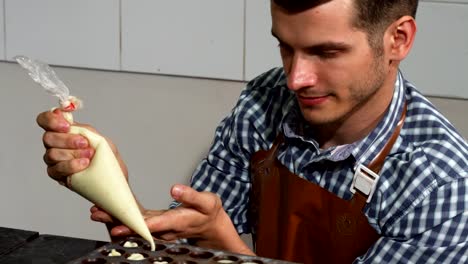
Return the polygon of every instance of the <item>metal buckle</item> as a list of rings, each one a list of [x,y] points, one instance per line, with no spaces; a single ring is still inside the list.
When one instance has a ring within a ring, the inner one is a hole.
[[[373,171],[361,164],[359,164],[356,169],[350,189],[350,191],[354,194],[356,190],[356,189],[363,193],[363,194],[367,195],[367,198],[366,203],[369,203],[375,190],[375,186],[377,181],[379,177],[379,175],[373,172]]]

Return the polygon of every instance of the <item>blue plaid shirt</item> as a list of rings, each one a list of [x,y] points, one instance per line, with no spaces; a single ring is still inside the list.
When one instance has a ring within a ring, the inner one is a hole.
[[[400,117],[406,99],[407,105],[407,116],[400,134],[384,164],[373,197],[364,210],[369,222],[382,237],[362,256],[356,259],[354,263],[468,263],[468,168],[467,164],[468,150],[466,141],[434,106],[398,73],[392,101],[384,117],[373,131],[361,141],[322,150],[314,139],[314,133],[302,117],[294,94],[287,88],[285,75],[281,67],[269,71],[250,82],[241,94],[236,106],[216,129],[214,141],[207,158],[202,161],[192,176],[191,184],[195,189],[217,193],[222,199],[224,208],[230,216],[239,233],[251,233],[247,215],[249,194],[251,187],[249,160],[252,154],[261,149],[269,149],[278,133],[282,130],[286,139],[279,152],[278,159],[291,171],[309,181],[317,184],[344,199],[349,199],[353,196],[349,190],[357,163],[367,165],[381,149],[391,135]]]

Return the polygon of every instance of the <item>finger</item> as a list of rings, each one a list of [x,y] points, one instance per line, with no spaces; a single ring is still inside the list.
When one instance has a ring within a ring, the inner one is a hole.
[[[51,148],[74,149],[81,149],[89,147],[88,140],[84,137],[80,135],[76,134],[61,133],[53,132],[45,132],[42,139],[45,147],[47,148]]]
[[[180,234],[172,232],[168,232],[164,233],[156,233],[154,234],[152,233],[154,236],[160,239],[167,241],[173,241],[178,239],[187,238]]]
[[[89,164],[89,159],[85,158],[82,158],[78,159],[74,159],[72,160],[59,162],[56,164],[47,168],[47,172],[49,176],[55,180],[60,181],[65,181],[65,178],[73,174],[83,170],[87,168]]]
[[[100,210],[98,210],[93,212],[92,211],[91,217],[90,215],[91,220],[104,223],[113,223],[115,222],[113,217],[104,211]]]
[[[62,161],[66,161],[74,159],[78,159],[82,158],[91,159],[94,155],[95,150],[90,148],[84,149],[76,149],[72,150],[68,149],[64,149],[50,148],[52,149],[47,149],[44,155],[44,162],[48,165],[54,165]]]
[[[104,210],[98,206],[97,205],[93,205],[90,209],[90,212],[93,213],[97,211],[101,211],[105,212],[105,210]]]
[[[118,226],[113,227],[110,232],[110,235],[113,236],[127,236],[133,234],[134,234],[134,232],[126,226],[122,225],[118,225]]]
[[[144,219],[148,219],[153,217],[162,215],[163,214],[167,211],[169,210],[145,210],[143,214]]]
[[[53,110],[55,111],[50,111],[44,112],[38,115],[36,119],[37,124],[45,130],[47,131],[64,132],[68,132],[70,127],[70,125],[65,119],[62,114],[62,112],[58,109]]]
[[[185,220],[184,218],[180,216],[180,212],[176,209],[171,209],[173,210],[169,210],[158,216],[145,218],[145,221],[147,225],[152,232],[165,232],[178,229],[180,230],[182,225],[183,227],[185,224]]]
[[[93,212],[101,210],[101,211],[103,210],[98,207],[99,206],[94,205],[90,208],[90,212],[93,213]]]
[[[84,158],[91,159],[95,153],[94,149],[90,148],[84,149],[79,149],[71,150],[67,149],[49,148],[51,149],[47,149],[43,157],[44,162],[48,165],[54,165],[62,161],[66,161],[74,159]]]
[[[195,210],[191,208],[178,207],[174,209],[169,210],[158,216],[145,219],[145,221],[151,232],[162,233],[172,232],[180,234],[192,234],[195,232],[200,232],[199,227],[204,225],[206,222],[206,216]]]
[[[221,201],[219,197],[213,193],[207,192],[199,192],[187,186],[183,185],[174,185],[171,189],[171,196],[177,201],[181,203],[185,206],[193,207],[196,210],[204,214],[208,214],[214,212],[212,211],[218,210],[221,206]]]

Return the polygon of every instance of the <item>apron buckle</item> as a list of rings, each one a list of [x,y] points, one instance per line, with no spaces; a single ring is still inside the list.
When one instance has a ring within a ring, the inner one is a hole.
[[[377,181],[379,177],[380,176],[365,166],[361,164],[359,164],[356,169],[350,189],[350,191],[354,194],[357,188],[360,192],[367,196],[366,204],[367,203],[369,203],[375,190],[375,186]]]

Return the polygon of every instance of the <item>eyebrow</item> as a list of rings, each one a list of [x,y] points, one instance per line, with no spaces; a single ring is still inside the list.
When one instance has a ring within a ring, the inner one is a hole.
[[[351,49],[351,45],[347,43],[343,42],[325,41],[325,42],[320,43],[306,47],[305,50],[313,51],[334,50],[347,50]],[[278,40],[281,44],[285,44],[289,46],[286,42],[282,41],[280,37],[276,35],[272,30],[271,32],[272,36]]]

